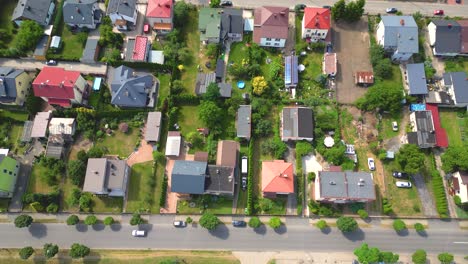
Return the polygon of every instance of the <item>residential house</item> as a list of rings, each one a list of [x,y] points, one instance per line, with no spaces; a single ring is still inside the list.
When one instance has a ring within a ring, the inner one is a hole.
[[[19,0],[17,5],[13,12],[12,17],[12,21],[16,23],[20,27],[21,22],[27,20],[32,20],[36,22],[40,25],[45,27],[49,24],[54,12],[55,4],[53,0]]]
[[[323,70],[323,74],[324,74],[331,78],[335,78],[335,77],[337,73],[337,57],[336,53],[328,53],[328,52],[324,54],[323,63],[323,67],[322,65]]]
[[[240,105],[237,113],[236,124],[237,133],[237,137],[241,138],[245,138],[246,140],[250,140],[251,136],[251,115],[252,110],[251,105]]]
[[[11,67],[0,67],[0,104],[11,105],[17,105],[22,106],[24,103],[30,87],[32,79],[24,70],[9,68]]]
[[[292,55],[290,56],[285,56],[285,60],[284,75],[285,88],[290,89],[295,88],[297,85],[299,80],[298,73],[298,56]]]
[[[302,38],[307,39],[313,42],[321,41],[325,40],[331,28],[331,18],[330,9],[326,8],[320,8],[306,7],[304,10],[304,15],[302,21]]]
[[[435,128],[434,125],[431,111],[426,110],[424,111],[415,111],[410,114],[410,120],[411,132],[407,133],[407,139],[409,144],[414,144],[421,148],[431,148],[436,146]]]
[[[231,98],[232,94],[232,84],[230,83],[218,83],[217,86],[218,84],[220,95],[220,97],[225,98]]]
[[[110,84],[112,95],[111,103],[117,106],[129,108],[138,107],[153,107],[156,100],[158,87],[159,87],[159,80],[150,74],[145,74],[139,75],[132,69],[123,65],[114,69],[111,73]]]
[[[243,11],[240,9],[231,8],[227,8],[222,10],[220,22],[220,42],[225,43],[226,41],[237,42],[242,41],[244,28],[244,24]]]
[[[38,75],[32,84],[35,97],[40,97],[52,105],[58,105],[64,107],[71,107],[72,104],[81,104],[84,96],[87,92],[88,85],[85,79],[81,75],[79,71],[71,71],[58,67],[43,67],[42,71]]]
[[[406,69],[404,77],[405,79],[405,83],[408,87],[409,93],[409,95],[425,95],[428,93],[426,76],[425,74],[424,63],[417,63],[415,64],[408,64],[406,65]]]
[[[14,159],[14,158],[7,156],[9,151],[8,149],[0,149],[0,198],[12,198],[14,191],[20,166],[19,162]]]
[[[174,6],[174,0],[149,0],[146,12],[146,19],[150,25],[157,34],[166,34],[170,32],[173,28]]]
[[[449,147],[448,146],[448,138],[446,130],[442,127],[440,119],[439,110],[437,105],[433,104],[428,104],[428,102],[425,106],[427,110],[431,112],[434,127],[434,131],[436,139],[436,147],[445,148]]]
[[[458,107],[468,107],[468,80],[466,72],[449,72],[443,74],[443,78],[442,80],[446,90],[449,96],[450,94],[453,104],[453,106]]]
[[[168,156],[178,157],[180,154],[181,144],[182,140],[181,135],[179,131],[169,131],[168,134],[167,138],[166,143],[165,155]]]
[[[236,180],[234,175],[235,168],[227,166],[208,165],[207,174],[205,181],[205,188],[204,193],[214,195],[222,195],[232,197],[234,194]]]
[[[468,173],[464,171],[458,171],[452,174],[452,187],[455,193],[455,195],[459,196],[462,203],[468,203]]]
[[[66,141],[72,141],[74,135],[76,131],[76,123],[74,118],[51,118],[48,127],[49,135],[59,135],[63,137]]]
[[[88,160],[84,184],[83,187],[83,192],[89,192],[98,195],[104,195],[114,197],[126,197],[128,183],[130,175],[130,169],[125,160],[112,159],[108,158],[89,158]]]
[[[459,20],[457,21],[458,23],[461,27],[461,49],[460,51],[461,55],[467,56],[468,54],[468,19],[464,19],[466,20]]]
[[[205,182],[207,171],[207,162],[194,161],[182,160],[175,160],[174,165],[171,176],[171,192],[179,193],[184,194],[203,194],[205,191]]]
[[[126,61],[137,62],[145,62],[148,60],[149,52],[151,49],[151,44],[147,36],[136,36],[135,38],[131,38],[127,40],[127,45],[125,59]]]
[[[294,193],[294,173],[293,164],[286,162],[282,160],[275,160],[273,161],[263,161],[262,164],[261,178],[262,184],[262,196],[265,197],[274,198],[278,195],[288,195]]]
[[[355,77],[355,84],[361,86],[367,87],[373,85],[374,81],[374,77],[373,72],[356,72]]]
[[[66,24],[72,27],[95,29],[101,21],[102,17],[102,13],[99,7],[97,0],[65,0],[63,7],[63,19]]]
[[[313,114],[312,108],[306,107],[284,107],[281,114],[280,133],[282,141],[287,141],[291,140],[295,141],[300,140],[306,140],[312,142],[314,133]]]
[[[236,168],[238,164],[238,158],[240,147],[240,146],[239,142],[234,141],[230,140],[222,140],[218,142],[217,150],[217,154],[216,165],[219,166],[224,166]]]
[[[433,54],[437,56],[455,56],[459,54],[461,50],[461,27],[456,21],[452,20],[432,20],[427,27],[429,36],[429,43],[432,48],[433,46]]]
[[[254,14],[254,21],[253,42],[254,42],[261,46],[281,48],[285,47],[285,44],[288,37],[289,27],[289,7],[262,6],[255,9]]]
[[[224,78],[226,65],[224,60],[220,58],[220,59],[217,60],[216,65],[215,73],[216,81],[218,82],[222,82]]]
[[[110,18],[114,26],[119,30],[124,31],[128,30],[132,30],[136,23],[138,14],[136,4],[138,0],[109,0],[107,10],[107,14]]]
[[[50,111],[48,112],[38,112],[36,115],[32,124],[32,127],[30,133],[30,137],[33,138],[45,138],[49,122],[51,118],[51,113]]]
[[[412,55],[419,52],[418,35],[418,27],[413,17],[411,16],[395,16],[382,16],[379,25],[378,23],[376,38],[378,44],[382,46],[387,52],[391,53],[391,57],[392,61],[398,61],[396,62],[406,61],[410,59]]]
[[[88,37],[82,56],[80,60],[83,63],[95,63],[98,59],[100,48],[99,43],[99,39]]]
[[[199,15],[198,29],[200,32],[200,41],[206,44],[211,43],[219,43],[221,30],[220,31],[221,15],[221,9],[213,8],[206,8],[202,7],[204,8],[200,8]]]
[[[207,87],[212,83],[216,83],[216,74],[213,72],[209,73],[198,73],[197,76],[195,86],[195,94],[200,95],[205,94],[207,90]]]
[[[345,203],[366,202],[371,202],[376,199],[375,186],[373,180],[373,174],[368,172],[338,171],[320,171],[315,180],[315,201],[328,202],[339,204]]]
[[[161,112],[148,112],[146,125],[145,128],[145,140],[148,142],[159,142],[160,138],[161,124],[162,115]]]

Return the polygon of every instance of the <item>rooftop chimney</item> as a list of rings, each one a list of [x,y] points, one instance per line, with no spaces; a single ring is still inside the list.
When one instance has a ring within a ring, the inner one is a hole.
[[[77,6],[76,8],[76,12],[79,13],[80,13],[80,10]]]
[[[284,16],[286,14],[283,10],[282,12],[281,10],[280,15]]]
[[[405,25],[405,23],[404,19],[401,19],[400,21],[400,25],[403,26]]]
[[[336,182],[332,181],[330,181],[329,184],[332,185],[336,185]]]
[[[450,29],[452,28],[452,24],[450,22],[448,25],[449,30]]]

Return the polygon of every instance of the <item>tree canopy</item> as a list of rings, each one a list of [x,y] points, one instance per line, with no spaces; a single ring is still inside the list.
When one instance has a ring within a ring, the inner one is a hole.
[[[403,91],[400,85],[385,84],[381,83],[377,83],[368,89],[364,96],[360,98],[356,101],[356,106],[360,109],[366,111],[372,111],[376,110],[387,111],[394,113],[398,113],[401,109],[401,102],[403,99]]]
[[[399,255],[391,252],[381,252],[378,248],[372,247],[371,249],[367,243],[363,243],[360,247],[355,249],[354,251],[354,255],[358,257],[358,261],[361,263],[376,263],[380,262],[389,263],[397,263],[399,259]]]
[[[417,249],[412,255],[412,260],[414,264],[425,264],[427,261],[427,255],[426,251],[425,251],[421,249]]]
[[[210,101],[216,102],[221,95],[220,94],[220,90],[217,84],[218,83],[211,83],[207,88],[207,90],[205,94],[203,95],[203,99]]]
[[[254,94],[259,96],[263,94],[267,88],[268,87],[268,83],[267,82],[263,76],[257,76],[252,79],[252,83],[253,91]]]
[[[114,221],[113,217],[109,216],[105,218],[103,222],[104,224],[108,226],[112,225],[115,221]]]
[[[32,224],[33,220],[33,218],[31,216],[22,214],[24,215],[19,215],[19,216],[15,218],[14,223],[17,228],[21,228],[28,227]]]
[[[404,221],[400,219],[395,219],[393,223],[393,227],[396,232],[400,232],[406,229],[407,228],[405,223]]]
[[[90,248],[84,245],[78,243],[74,243],[71,247],[69,253],[70,257],[75,258],[82,258],[90,254]]]
[[[58,252],[59,251],[59,247],[56,244],[46,243],[43,248],[43,250],[44,254],[47,259],[54,257]]]
[[[208,229],[209,230],[213,230],[221,223],[217,216],[214,215],[210,213],[205,212],[203,214],[199,220],[200,225],[204,228]]]
[[[25,247],[20,250],[19,253],[20,258],[24,260],[28,259],[34,252],[34,249],[32,247],[28,246],[29,247]]]
[[[441,157],[443,165],[442,164],[442,168],[446,173],[454,172],[458,170],[468,170],[468,147],[466,146],[450,146]]]
[[[135,226],[135,225],[139,225],[144,223],[144,219],[140,217],[142,216],[141,215],[137,213],[134,213],[132,216],[131,220],[130,221],[130,225]]]
[[[79,186],[83,183],[86,172],[86,167],[85,163],[80,160],[70,160],[68,164],[67,169],[67,173],[69,178],[73,184]]]
[[[84,221],[86,225],[95,225],[97,222],[98,221],[96,216],[92,215],[88,215],[85,219],[85,221]]]
[[[348,22],[353,22],[357,21],[361,18],[364,13],[365,0],[360,0],[352,1],[347,4],[344,0],[340,0],[333,5],[331,10],[332,18],[336,21],[344,20]]]
[[[273,217],[269,220],[268,224],[271,228],[276,229],[280,227],[281,227],[282,223],[280,218],[278,217]]]
[[[79,223],[79,217],[76,215],[70,215],[67,219],[66,221],[67,225],[75,225]]]
[[[446,252],[442,253],[441,252],[438,256],[438,260],[442,263],[440,264],[451,264],[453,262],[454,258],[455,257],[451,254]]]
[[[396,159],[397,163],[401,166],[402,170],[410,174],[415,174],[419,172],[424,165],[424,155],[421,151],[416,145],[412,144],[406,144],[401,147],[397,155],[396,154]]]
[[[36,22],[32,20],[26,20],[22,22],[16,35],[14,46],[17,49],[22,53],[26,53],[28,51],[33,49],[44,34],[44,29]]]
[[[204,100],[200,105],[198,109],[199,109],[198,117],[208,128],[212,130],[218,127],[223,120],[223,112],[221,108],[216,105],[216,103],[209,101]]]
[[[259,218],[254,216],[253,218],[252,216],[248,223],[249,226],[253,228],[257,228],[261,226],[263,224]]]
[[[354,218],[350,217],[340,216],[342,217],[339,217],[336,223],[339,230],[340,230],[343,232],[350,232],[354,231],[358,228],[358,224]]]

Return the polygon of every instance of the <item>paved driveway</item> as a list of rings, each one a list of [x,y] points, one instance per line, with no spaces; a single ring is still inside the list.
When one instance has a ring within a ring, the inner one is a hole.
[[[416,187],[422,204],[423,210],[424,215],[430,217],[437,217],[438,215],[435,205],[435,204],[429,192],[425,183],[422,175],[418,174],[417,175],[413,175],[413,180],[415,187]]]

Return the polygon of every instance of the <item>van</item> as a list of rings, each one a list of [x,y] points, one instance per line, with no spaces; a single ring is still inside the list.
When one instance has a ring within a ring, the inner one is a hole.
[[[248,160],[246,156],[244,156],[242,157],[241,168],[241,173],[243,174],[247,174],[248,172]]]

